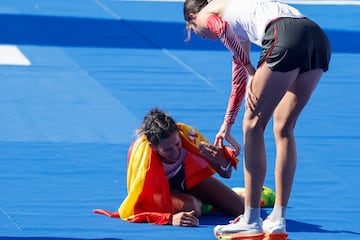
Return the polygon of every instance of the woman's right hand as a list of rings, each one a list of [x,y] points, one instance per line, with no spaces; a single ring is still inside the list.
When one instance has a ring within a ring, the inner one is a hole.
[[[177,226],[191,227],[198,226],[199,224],[199,219],[195,216],[195,212],[193,209],[192,211],[186,212],[181,212],[174,214],[173,214],[171,222],[172,225]]]
[[[223,143],[224,139],[234,148],[236,156],[240,154],[241,146],[231,134],[231,125],[224,121],[220,129],[217,134],[215,139],[214,146],[221,146],[225,145]]]

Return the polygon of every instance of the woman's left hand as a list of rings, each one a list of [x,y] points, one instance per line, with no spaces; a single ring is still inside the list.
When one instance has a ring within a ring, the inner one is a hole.
[[[201,142],[199,145],[199,149],[200,153],[209,163],[221,177],[228,178],[232,177],[231,176],[232,168],[230,160],[226,158],[225,151],[226,151],[223,147],[223,146],[220,147],[214,146],[209,143],[205,142]]]
[[[229,162],[229,160],[227,160],[223,152],[222,147],[218,147],[206,142],[201,142],[199,145],[199,150],[201,155],[208,159],[212,162],[219,165],[226,166]]]

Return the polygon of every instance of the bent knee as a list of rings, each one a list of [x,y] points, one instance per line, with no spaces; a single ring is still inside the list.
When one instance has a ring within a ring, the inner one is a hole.
[[[266,126],[266,123],[262,123],[261,119],[258,117],[251,114],[245,114],[244,118],[243,119],[243,132],[246,134],[258,133],[262,133],[264,130]]]
[[[277,139],[284,138],[292,138],[294,135],[294,124],[292,123],[281,122],[275,121],[273,127],[273,131],[275,138],[279,138]]]

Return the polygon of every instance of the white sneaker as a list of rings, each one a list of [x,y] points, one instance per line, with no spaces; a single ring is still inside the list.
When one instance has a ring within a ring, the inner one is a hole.
[[[262,227],[265,233],[286,233],[286,222],[285,218],[281,218],[277,220],[274,221],[269,217],[264,220]]]
[[[251,223],[245,223],[241,215],[239,221],[235,220],[226,225],[218,225],[214,228],[214,232],[215,236],[220,236],[224,235],[237,233],[244,234],[254,234],[263,233],[262,224],[262,220],[260,217],[257,222]]]

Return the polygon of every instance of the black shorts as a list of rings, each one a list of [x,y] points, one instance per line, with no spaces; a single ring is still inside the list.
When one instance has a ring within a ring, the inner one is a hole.
[[[266,28],[264,37],[262,43],[262,50],[259,62],[258,67],[266,62],[268,66],[272,71],[285,72],[300,68],[300,73],[315,69],[323,69],[324,73],[328,70],[331,54],[331,48],[329,40],[322,29],[315,23],[307,18],[279,18],[270,23]]]
[[[168,180],[169,181],[169,185],[171,190],[176,190],[183,193],[186,193],[188,190],[185,185],[185,176],[184,165],[182,165],[180,171],[179,169],[178,173]]]

